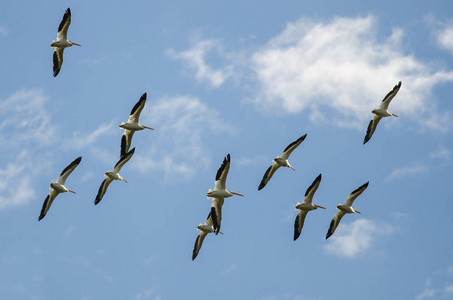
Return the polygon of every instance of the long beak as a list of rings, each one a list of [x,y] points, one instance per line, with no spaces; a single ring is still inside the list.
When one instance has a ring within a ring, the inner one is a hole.
[[[79,44],[74,42],[71,42],[73,45],[81,46],[83,46]]]
[[[68,189],[68,191],[73,193],[76,194],[76,192]]]
[[[244,197],[244,195],[234,192],[230,191],[232,194]]]
[[[220,232],[218,233],[221,233],[223,236],[223,232],[218,231]]]
[[[393,116],[398,117],[398,115],[391,113]]]
[[[361,214],[362,213],[356,210],[354,210],[355,213]]]
[[[147,126],[142,125],[143,127],[149,129],[153,130],[155,129]]]
[[[128,183],[123,177],[122,181],[125,181],[123,182]]]
[[[326,209],[327,208],[314,204],[315,207],[318,208]]]
[[[293,166],[289,165],[289,167],[295,171],[295,168]]]

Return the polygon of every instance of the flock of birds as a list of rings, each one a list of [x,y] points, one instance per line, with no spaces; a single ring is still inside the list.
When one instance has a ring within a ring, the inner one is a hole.
[[[196,229],[200,231],[196,239],[191,260],[196,258],[202,246],[204,240],[209,233],[224,234],[220,231],[222,215],[222,207],[225,199],[234,195],[244,197],[244,195],[226,189],[226,181],[231,162],[230,153],[224,159],[216,174],[214,190],[209,189],[206,195],[208,199],[212,199],[211,209],[204,224],[200,223]],[[124,131],[121,139],[120,158],[112,170],[105,172],[105,179],[102,183],[94,202],[95,206],[101,201],[105,194],[109,185],[115,180],[127,182],[119,173],[122,168],[131,158],[135,151],[135,147],[130,150],[133,134],[137,131],[153,128],[139,124],[139,117],[145,105],[147,95],[145,92],[132,109],[128,121],[119,125]],[[71,20],[71,11],[68,7],[58,28],[57,40],[51,43],[51,47],[55,47],[53,57],[53,76],[55,77],[59,74],[63,61],[63,50],[74,45],[80,45],[67,39],[67,33]],[[308,212],[320,208],[326,208],[312,203],[313,197],[320,184],[322,176],[320,173],[306,191],[303,202],[297,202],[295,209],[300,211],[296,217],[294,227],[294,241],[300,236]],[[52,181],[50,185],[51,190],[45,199],[38,221],[44,218],[58,194],[66,192],[76,193],[64,186],[68,177],[81,162],[82,157],[78,157],[63,170],[56,182]],[[280,167],[295,169],[288,161],[290,154],[305,140],[307,133],[287,146],[281,156],[277,156],[270,167],[266,171],[257,189],[262,190]],[[374,115],[368,126],[363,144],[367,143],[373,135],[380,120],[384,117],[397,116],[388,110],[389,103],[397,94],[401,86],[401,80],[384,98],[379,107],[372,110]],[[335,207],[339,210],[332,219],[326,235],[326,239],[333,235],[341,220],[345,214],[360,213],[351,206],[357,197],[363,193],[370,182],[366,182],[351,193],[343,204],[339,204]]]

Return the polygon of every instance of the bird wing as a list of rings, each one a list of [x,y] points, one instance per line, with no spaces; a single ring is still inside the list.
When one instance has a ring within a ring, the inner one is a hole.
[[[295,240],[300,236],[304,223],[308,211],[304,210],[300,210],[298,215],[296,217],[294,227],[294,240]]]
[[[345,214],[343,211],[338,211],[336,215],[335,215],[331,221],[330,226],[326,235],[326,239],[328,239],[334,233],[340,222],[342,218]]]
[[[47,196],[43,204],[41,212],[39,217],[38,220],[39,221],[43,218],[44,218],[46,214],[53,202],[56,197],[59,193],[53,189],[52,189],[50,193]]]
[[[57,180],[57,183],[64,185],[67,178],[73,171],[78,165],[81,161],[82,157],[80,156],[70,163],[62,172]]]
[[[69,26],[71,22],[71,13],[70,8],[67,8],[58,29],[57,40],[66,40],[67,38],[67,33]]]
[[[387,110],[390,102],[396,95],[398,92],[401,86],[402,82],[401,81],[396,85],[395,85],[393,89],[385,96],[380,105],[380,108],[386,110]]]
[[[94,204],[97,205],[102,199],[107,190],[108,187],[113,180],[111,178],[107,177],[102,183],[98,191],[98,193],[95,199]]]
[[[128,121],[128,123],[138,123],[140,114],[143,109],[144,108],[147,96],[147,93],[144,93],[140,98],[138,102],[136,103],[131,111]]]
[[[352,206],[352,205],[354,201],[368,186],[369,182],[366,182],[366,183],[362,185],[352,192],[347,198],[345,202],[345,205]]]
[[[134,133],[135,132],[127,129],[126,128],[122,136],[121,143],[121,147],[120,156],[126,155],[129,150],[131,145],[131,143],[132,137]]]
[[[63,61],[63,55],[64,47],[55,47],[53,55],[53,76],[55,77],[59,74]]]
[[[211,213],[210,213],[214,229],[215,234],[217,235],[220,231],[221,222],[222,216],[222,207],[224,202],[224,198],[212,198]]]
[[[195,242],[192,256],[192,260],[194,260],[197,256],[202,246],[204,240],[208,233],[204,231],[201,230],[198,235]]]
[[[113,170],[113,172],[118,173],[124,165],[125,164],[128,162],[133,155],[135,151],[135,147],[132,149],[127,153],[126,154],[121,156],[119,160],[116,164]]]
[[[218,170],[216,175],[215,182],[215,186],[214,190],[224,190],[226,186],[226,179],[229,171],[230,165],[230,154],[228,154],[224,159],[222,164]]]
[[[306,191],[303,203],[312,203],[313,196],[316,191],[318,188],[321,181],[321,179],[322,175],[320,173],[318,176],[308,188]]]
[[[293,150],[297,148],[304,140],[306,138],[307,134],[305,134],[298,139],[287,146],[283,152],[281,158],[286,159],[288,159]]]
[[[364,139],[363,144],[367,143],[370,140],[376,129],[377,125],[382,118],[381,116],[375,115],[371,120],[368,126],[365,138]]]
[[[258,190],[259,190],[263,189],[268,182],[272,177],[273,175],[280,166],[276,163],[274,162],[266,171],[258,188]]]

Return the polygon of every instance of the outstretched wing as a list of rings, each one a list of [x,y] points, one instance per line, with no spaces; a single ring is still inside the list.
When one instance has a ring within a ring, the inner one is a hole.
[[[345,214],[343,211],[338,211],[336,215],[335,215],[331,221],[330,226],[326,235],[326,239],[327,239],[331,236],[332,236],[339,224],[342,218]]]
[[[211,216],[215,234],[217,235],[220,231],[221,222],[222,216],[222,207],[224,202],[224,198],[212,198],[211,212]]]
[[[294,227],[294,242],[300,236],[304,223],[308,211],[304,210],[300,210],[298,215],[296,217]]]
[[[197,256],[202,246],[204,240],[208,233],[204,231],[201,230],[198,235],[195,242],[192,256],[192,260],[194,260]]]
[[[50,193],[47,196],[43,204],[41,212],[39,217],[38,220],[39,221],[43,218],[44,218],[46,214],[53,202],[56,197],[59,193],[53,189],[52,189]]]
[[[218,170],[216,175],[215,182],[215,186],[214,190],[221,190],[225,189],[226,185],[226,179],[229,171],[230,165],[230,154],[228,154],[224,159],[222,164]]]
[[[315,180],[313,182],[308,188],[306,191],[304,198],[303,203],[312,203],[312,201],[314,194],[318,188],[321,181],[322,176],[320,173]]]
[[[396,95],[398,92],[401,86],[402,82],[401,81],[396,85],[394,86],[393,90],[388,93],[384,98],[381,103],[380,106],[381,109],[387,110],[390,102]]]
[[[131,111],[128,121],[128,123],[138,123],[139,119],[139,117],[145,105],[146,100],[147,96],[147,93],[143,93],[138,102],[136,103]]]
[[[345,205],[352,206],[352,205],[354,201],[368,186],[369,182],[366,182],[366,183],[362,185],[352,192],[347,198],[345,202]]]
[[[108,187],[113,180],[112,179],[108,177],[102,183],[98,191],[98,193],[95,199],[94,204],[97,205],[102,199],[106,192]]]
[[[67,8],[58,29],[57,40],[62,40],[60,39],[66,40],[67,38],[67,33],[69,26],[71,22],[71,13],[70,8]]]
[[[57,180],[57,183],[64,185],[67,178],[79,164],[81,161],[82,157],[80,156],[70,163],[62,172]]]
[[[55,47],[53,55],[53,76],[56,77],[59,73],[60,72],[63,61],[63,56],[64,48],[62,47]]]
[[[263,189],[276,171],[276,170],[281,166],[274,162],[266,171],[258,188],[258,190],[259,190]]]
[[[124,155],[121,156],[119,160],[116,164],[113,170],[113,172],[119,173],[119,172],[124,165],[130,160],[133,155],[135,151],[135,146],[134,148],[129,151],[129,152]]]
[[[286,159],[288,159],[290,155],[293,151],[295,149],[303,142],[307,135],[308,134],[305,134],[298,139],[287,146],[283,152],[281,158]]]
[[[377,125],[382,118],[381,116],[375,115],[371,120],[368,126],[365,138],[364,139],[363,144],[367,143],[370,140],[376,129]]]

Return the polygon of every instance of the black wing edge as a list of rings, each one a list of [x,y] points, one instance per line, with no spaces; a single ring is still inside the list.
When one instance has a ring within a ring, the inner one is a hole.
[[[142,102],[145,102],[147,97],[147,93],[145,92],[146,93],[142,94],[139,100],[134,106],[131,111],[130,115],[133,115],[137,109],[141,106]]]
[[[384,98],[382,101],[383,102],[393,93],[401,87],[402,83],[400,80],[399,83],[396,85],[394,87]]]
[[[298,231],[298,227],[299,227],[298,225],[299,221],[298,223],[300,217],[299,214],[296,217],[294,227],[294,241],[300,236],[301,232]]]
[[[126,149],[127,139],[125,134],[123,134],[121,140],[120,153],[120,157],[121,157],[126,154]]]
[[[214,180],[218,181],[222,173],[226,166],[226,164],[230,162],[230,154],[228,153],[226,157],[225,157],[221,166],[218,170],[216,175],[216,179]]]
[[[332,236],[334,232],[333,228],[334,228],[335,221],[336,220],[332,219],[327,233],[326,236],[326,240],[331,236]]]
[[[308,134],[305,134],[298,139],[287,146],[283,152],[287,151],[287,150],[295,144],[301,142],[303,142],[307,135]]]
[[[122,162],[124,158],[125,160],[127,156],[131,156],[133,155],[135,151],[135,147],[133,148],[128,152],[125,154],[121,155],[120,159],[119,160],[115,165],[115,167],[121,162]]]
[[[268,175],[269,174],[272,167],[272,164],[266,171],[259,185],[258,190],[259,190],[263,189],[266,185],[267,184],[266,179]]]
[[[356,189],[350,194],[354,194],[356,193],[363,188],[367,188],[369,183],[369,181],[367,182]]]
[[[103,179],[105,180],[102,182],[95,199],[94,204],[96,205],[101,201],[103,197],[102,193],[102,189],[107,179]]]
[[[81,161],[82,157],[80,156],[77,158],[72,162],[61,172],[60,176],[61,176],[71,168],[75,165],[78,165]]]
[[[40,215],[38,219],[38,221],[39,221],[45,217],[46,213],[45,209],[47,205],[48,200],[49,202],[50,195],[51,194],[47,195],[47,196],[44,202]]]
[[[320,182],[322,178],[322,174],[320,173],[313,182],[307,189],[305,194],[305,198],[307,196],[310,190],[314,187],[316,183]]]
[[[60,70],[59,66],[58,55],[56,51],[54,51],[53,56],[53,76],[55,77],[59,74]]]
[[[196,251],[198,242],[200,238],[200,235],[198,235],[195,242],[192,256],[192,261],[194,261],[194,260],[197,256],[200,249],[198,249],[198,252]]]
[[[366,135],[363,142],[363,145],[368,142],[371,138],[371,130],[373,119],[372,119],[369,124],[367,130]]]
[[[210,215],[212,219],[213,222],[214,232],[217,236],[220,230],[220,224],[218,224],[218,220],[217,215],[215,208],[216,207],[211,207],[211,210]],[[209,214],[208,217],[209,219]]]
[[[58,32],[62,30],[63,27],[66,22],[67,18],[71,16],[71,11],[69,7],[66,10],[62,20],[60,23],[58,30]]]

